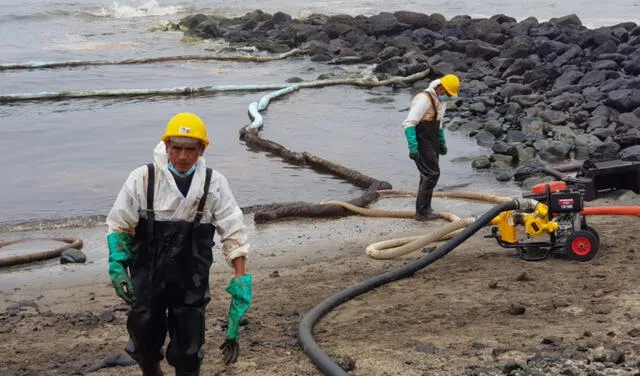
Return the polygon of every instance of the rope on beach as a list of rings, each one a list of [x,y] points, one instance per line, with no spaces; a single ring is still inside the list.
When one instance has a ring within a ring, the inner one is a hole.
[[[7,267],[45,260],[60,256],[64,251],[73,248],[79,250],[83,247],[83,243],[81,239],[77,238],[52,238],[46,239],[24,238],[26,239],[10,240],[0,242],[0,248],[10,245],[27,241],[42,240],[50,240],[59,241],[67,243],[66,245],[49,250],[22,255],[3,258],[0,258],[0,267]]]
[[[299,55],[305,55],[309,51],[301,49],[293,49],[282,54],[266,56],[240,55],[185,55],[145,58],[137,58],[114,61],[105,60],[85,61],[75,60],[71,61],[49,62],[34,62],[16,63],[0,64],[0,71],[9,70],[25,70],[44,69],[67,68],[86,66],[117,65],[128,65],[147,64],[163,62],[182,61],[227,61],[250,62],[262,63],[276,60],[280,60]]]

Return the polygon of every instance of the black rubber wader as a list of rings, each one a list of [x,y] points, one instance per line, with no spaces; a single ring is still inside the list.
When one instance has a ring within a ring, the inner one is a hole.
[[[163,358],[162,349],[168,331],[170,339],[166,352],[167,362],[176,369],[176,374],[198,375],[203,356],[202,347],[204,343],[205,307],[210,302],[209,281],[209,271],[213,261],[212,249],[215,226],[200,223],[211,179],[211,169],[207,169],[203,195],[200,199],[194,221],[156,221],[153,204],[155,179],[154,164],[148,164],[148,174],[146,218],[141,218],[136,228],[133,250],[134,258],[130,271],[136,299],[128,315],[127,326],[130,337],[126,350],[139,364],[144,373],[146,369],[153,373]]]
[[[418,149],[419,153],[415,163],[420,173],[420,179],[418,193],[416,201],[416,217],[426,217],[433,212],[431,207],[432,195],[440,176],[439,160],[440,148],[440,144],[438,138],[440,123],[438,119],[438,109],[432,96],[426,93],[435,112],[433,120],[421,120],[416,127],[416,136],[418,143]]]

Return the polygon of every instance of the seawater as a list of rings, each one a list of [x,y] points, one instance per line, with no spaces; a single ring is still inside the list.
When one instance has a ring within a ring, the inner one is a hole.
[[[130,170],[148,161],[168,119],[178,111],[196,111],[208,123],[213,143],[205,155],[209,164],[227,176],[241,206],[292,200],[314,202],[330,199],[350,199],[362,191],[340,180],[307,169],[288,165],[265,153],[250,150],[238,140],[238,130],[248,123],[247,107],[267,92],[193,97],[170,97],[118,100],[76,100],[0,105],[0,147],[3,157],[0,184],[0,223],[7,224],[105,215]],[[385,11],[407,10],[444,14],[447,18],[463,14],[480,17],[501,13],[521,19],[532,15],[542,21],[576,12],[586,26],[595,27],[626,21],[638,22],[640,6],[637,1],[594,2],[451,1],[426,5],[416,1],[322,1],[303,4],[298,1],[175,1],[171,0],[62,2],[39,0],[4,0],[0,5],[0,64],[36,61],[105,60],[208,53],[226,47],[219,41],[183,42],[181,32],[149,32],[150,27],[197,13],[237,16],[259,8],[267,12],[283,11],[300,18],[312,13],[370,15]],[[412,94],[408,90],[366,89],[343,86],[303,90],[274,101],[265,113],[264,136],[297,151],[308,151],[404,189],[417,188],[418,172],[407,156],[407,149],[400,125]],[[346,70],[371,68],[366,66],[338,67],[313,63],[304,57],[268,63],[206,62],[183,61],[135,66],[100,66],[80,68],[0,72],[0,94],[71,90],[122,89],[153,89],[190,86],[195,87],[228,84],[281,83],[294,76],[313,81],[322,73],[344,74]],[[441,187],[469,184],[468,189],[517,193],[513,184],[499,185],[490,173],[473,172],[469,162],[452,162],[456,156],[470,157],[491,153],[461,134],[448,134],[449,154],[442,159]],[[389,103],[375,104],[370,101],[382,95],[391,99]]]

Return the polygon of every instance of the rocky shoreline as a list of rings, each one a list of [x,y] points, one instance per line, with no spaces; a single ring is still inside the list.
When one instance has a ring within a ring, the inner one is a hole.
[[[281,12],[270,14],[258,10],[236,18],[200,14],[184,17],[176,26],[188,37],[225,40],[232,46],[253,46],[269,52],[285,52],[295,48],[306,48],[312,61],[328,64],[375,64],[374,72],[380,80],[395,75],[410,75],[430,68],[430,79],[414,83],[414,89],[424,89],[429,80],[447,73],[458,74],[462,81],[460,99],[450,102],[447,125],[450,130],[468,133],[480,145],[490,147],[493,153],[472,163],[475,169],[491,168],[500,181],[510,180],[523,164],[527,168],[545,163],[557,163],[569,160],[606,159],[640,160],[640,27],[632,21],[595,29],[586,28],[575,14],[542,22],[532,17],[517,22],[514,18],[500,14],[482,20],[460,15],[449,20],[439,14],[426,14],[404,11],[367,16],[313,14],[302,20]]]

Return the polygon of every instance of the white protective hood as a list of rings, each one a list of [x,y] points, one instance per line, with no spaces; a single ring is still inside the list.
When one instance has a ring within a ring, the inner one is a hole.
[[[441,84],[440,79],[436,79],[431,82],[425,91],[427,91],[433,94],[434,98],[436,99],[436,103],[440,106],[438,113],[438,120],[440,120],[440,127],[443,128],[443,121],[447,106],[446,103],[440,101],[439,96],[435,93],[435,89]]]
[[[157,221],[193,221],[197,210],[198,203],[204,192],[204,182],[206,174],[206,165],[204,157],[199,157],[189,191],[186,198],[180,192],[171,173],[168,169],[168,159],[164,142],[160,142],[154,149],[155,182],[154,210]],[[243,213],[237,204],[225,177],[213,169],[210,186],[203,215],[202,223],[211,223],[215,225],[222,242],[222,251],[228,263],[234,258],[247,255],[249,248],[249,244],[247,240],[247,229],[243,222]],[[146,189],[148,177],[147,167],[143,166],[132,171],[120,192],[113,207],[106,218],[109,232],[121,232],[134,233],[140,217],[146,217]]]

